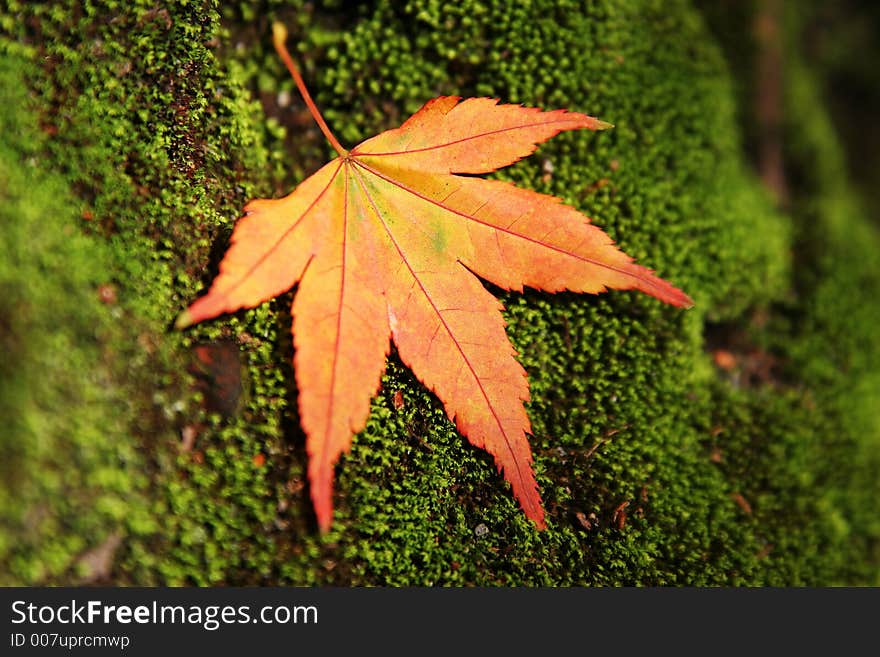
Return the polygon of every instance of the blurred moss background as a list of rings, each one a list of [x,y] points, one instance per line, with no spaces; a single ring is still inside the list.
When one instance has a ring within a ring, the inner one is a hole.
[[[874,66],[880,15],[870,3],[769,2],[622,0],[571,2],[290,2],[17,1],[5,0],[0,9],[0,414],[0,584],[343,585],[879,585],[880,577],[880,254],[876,115],[880,98]],[[269,44],[273,20],[284,20],[311,92],[340,140],[349,145],[398,124],[436,94],[495,96],[509,102],[587,112],[616,124],[613,131],[561,135],[497,177],[562,198],[590,216],[628,252],[695,297],[696,308],[681,312],[637,293],[504,295],[510,335],[531,378],[534,465],[548,512],[549,530],[539,533],[523,516],[488,456],[460,438],[436,401],[392,355],[367,427],[338,467],[333,530],[320,536],[310,507],[289,340],[291,294],[177,334],[169,324],[211,282],[240,209],[249,198],[282,195],[332,155]]]

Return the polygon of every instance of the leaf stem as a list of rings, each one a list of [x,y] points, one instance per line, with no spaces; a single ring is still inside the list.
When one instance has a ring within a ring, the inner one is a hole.
[[[314,102],[285,44],[287,33],[285,25],[276,21],[273,25],[273,40],[274,46],[279,55],[284,62],[292,76],[312,116],[327,139],[341,157],[347,156],[348,152],[340,143],[332,133]]]

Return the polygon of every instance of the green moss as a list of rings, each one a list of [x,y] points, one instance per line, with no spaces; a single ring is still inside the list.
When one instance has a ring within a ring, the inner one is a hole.
[[[138,505],[147,485],[139,448],[126,431],[130,413],[123,391],[114,385],[108,362],[114,358],[112,342],[120,337],[111,308],[99,302],[99,286],[110,286],[110,254],[105,241],[81,234],[80,200],[74,198],[61,176],[46,172],[47,162],[33,116],[26,111],[27,95],[19,69],[28,67],[25,61],[12,55],[0,59],[0,85],[5,91],[4,112],[0,116],[0,228],[0,289],[4,298],[0,329],[3,357],[0,366],[0,480],[0,581],[5,585],[22,582],[44,583],[94,575],[80,556],[112,536],[154,531],[157,525]]]
[[[3,363],[2,409],[12,430],[5,439],[0,556],[6,582],[76,581],[78,555],[114,532],[122,537],[110,582],[135,584],[666,585],[859,584],[880,582],[878,513],[877,337],[878,243],[846,188],[834,134],[819,108],[806,70],[792,69],[789,166],[800,174],[791,212],[779,212],[744,162],[738,125],[747,116],[723,52],[687,2],[522,3],[513,8],[475,2],[362,3],[354,10],[296,2],[188,3],[160,10],[153,3],[8,3],[0,24],[8,57],[28,60],[24,84],[5,74],[28,102],[8,103],[1,120],[44,130],[41,138],[3,139],[4,245],[32,255],[0,264],[9,298],[27,300],[31,315],[3,317],[0,334],[17,356]],[[269,45],[269,24],[276,17],[288,23],[307,82],[338,137],[349,145],[400,122],[436,94],[489,95],[511,102],[584,111],[616,124],[612,131],[559,135],[532,157],[494,175],[564,199],[590,215],[630,253],[694,296],[697,307],[682,312],[635,293],[503,295],[510,335],[531,378],[534,465],[548,512],[549,530],[539,533],[524,517],[489,457],[459,436],[437,402],[392,355],[368,424],[337,468],[335,525],[326,537],[317,533],[308,495],[305,449],[296,411],[288,296],[178,333],[167,330],[175,315],[209,283],[243,203],[254,196],[279,195],[314,170],[331,151],[309,120]],[[191,374],[190,346],[229,340],[241,351],[245,394],[235,408],[217,412]],[[706,352],[721,347],[735,354],[736,367],[722,371]],[[104,282],[115,286],[117,302],[101,305],[94,289]],[[34,531],[33,508],[55,522]],[[62,481],[86,493],[60,495]]]

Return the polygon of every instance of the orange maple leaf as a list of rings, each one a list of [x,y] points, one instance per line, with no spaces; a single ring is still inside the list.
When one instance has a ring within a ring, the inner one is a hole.
[[[286,29],[276,25],[274,41],[317,123],[339,155],[282,199],[250,201],[232,233],[231,244],[209,293],[192,304],[177,320],[178,328],[244,307],[252,307],[299,284],[293,304],[295,364],[301,422],[307,437],[311,495],[321,531],[328,530],[332,517],[333,466],[365,424],[393,341],[403,362],[441,400],[448,416],[471,443],[491,453],[527,516],[544,529],[544,511],[531,465],[530,426],[523,404],[530,397],[527,378],[506,335],[501,303],[479,282],[477,275],[507,290],[522,290],[523,285],[546,291],[602,292],[608,288],[640,290],[675,306],[690,306],[692,299],[616,248],[610,238],[580,213],[556,199],[503,182],[458,175],[488,173],[530,155],[540,143],[567,129],[606,129],[610,125],[589,116],[563,110],[543,111],[481,98],[438,97],[430,101],[400,127],[380,134],[347,151],[335,139],[318,111],[284,45]]]

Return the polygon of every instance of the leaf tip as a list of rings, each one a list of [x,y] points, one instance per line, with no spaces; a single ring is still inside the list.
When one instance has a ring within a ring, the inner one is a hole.
[[[333,515],[332,505],[328,502],[320,502],[313,496],[313,502],[319,531],[321,535],[325,535],[329,533],[332,525]]]
[[[669,299],[665,299],[666,302],[674,306],[685,309],[691,308],[695,305],[695,301],[686,293],[678,288],[672,287],[673,292]]]
[[[195,323],[192,315],[188,309],[180,313],[180,314],[175,321],[174,326],[175,330],[182,330],[190,326]]]
[[[604,130],[614,128],[614,124],[600,120],[596,119],[595,122],[594,130]]]

